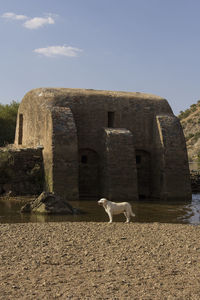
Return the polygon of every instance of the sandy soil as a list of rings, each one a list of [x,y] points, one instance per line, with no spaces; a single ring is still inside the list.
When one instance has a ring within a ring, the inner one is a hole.
[[[131,224],[117,223],[110,224],[104,223],[50,223],[0,224],[0,299],[92,299],[187,299],[200,299],[200,226],[164,224],[155,223],[147,224],[129,223]]]

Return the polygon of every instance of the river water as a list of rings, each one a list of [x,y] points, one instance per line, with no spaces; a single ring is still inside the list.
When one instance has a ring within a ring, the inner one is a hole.
[[[0,198],[0,223],[16,223],[39,222],[85,222],[83,221],[92,222],[108,222],[108,217],[103,208],[97,205],[97,201],[75,201],[71,202],[72,206],[78,208],[82,209],[85,213],[81,215],[47,215],[49,216],[32,214],[21,214],[20,211],[21,206],[29,199],[23,198],[10,199]],[[200,223],[200,194],[194,194],[191,202],[187,202],[173,201],[174,202],[144,201],[132,202],[131,204],[136,217],[132,218],[132,222],[150,222],[173,223],[177,223],[199,225]],[[125,221],[124,215],[114,216],[114,221],[121,222]]]

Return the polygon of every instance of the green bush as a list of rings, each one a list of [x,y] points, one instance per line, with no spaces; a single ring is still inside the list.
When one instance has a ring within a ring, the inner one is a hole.
[[[190,109],[195,110],[196,110],[196,104],[192,104],[191,106],[190,104]]]
[[[192,113],[196,111],[198,106],[200,106],[200,99],[199,101],[198,99],[197,104],[194,104],[190,105],[190,108],[185,110],[186,111],[180,111],[179,115],[178,116],[179,119],[181,120],[186,118]]]
[[[183,111],[182,110],[178,116],[179,119],[181,120],[188,117],[192,111],[190,109],[186,109],[188,110]]]
[[[13,143],[14,141],[15,133],[16,121],[19,104],[18,102],[14,101],[13,101],[9,104],[5,104],[7,105],[0,104],[0,146],[4,146],[7,144]]]

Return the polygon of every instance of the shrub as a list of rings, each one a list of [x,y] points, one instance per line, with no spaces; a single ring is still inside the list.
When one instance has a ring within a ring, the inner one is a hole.
[[[6,144],[13,143],[14,141],[15,133],[16,121],[19,104],[18,102],[14,101],[13,101],[9,104],[5,104],[7,105],[0,104],[0,146],[5,146]]]
[[[196,104],[192,104],[191,106],[190,104],[190,109],[195,110],[196,110]]]
[[[179,119],[181,120],[188,117],[190,115],[191,111],[192,110],[188,109],[184,111],[181,111],[179,115],[178,116]]]
[[[188,117],[190,114],[197,110],[197,106],[199,106],[200,104],[200,100],[196,103],[198,104],[194,104],[190,105],[190,108],[185,110],[186,111],[180,111],[179,115],[178,116],[179,119],[181,120]]]

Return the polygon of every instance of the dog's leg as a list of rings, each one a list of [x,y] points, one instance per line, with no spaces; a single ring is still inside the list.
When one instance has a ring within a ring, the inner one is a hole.
[[[126,218],[126,222],[124,223],[129,223],[130,221],[130,216],[129,212],[125,211],[124,214]]]
[[[112,223],[112,215],[110,211],[107,211],[107,213],[109,217],[109,223]]]
[[[126,223],[128,219],[127,213],[128,212],[124,211],[124,214],[126,218]]]

